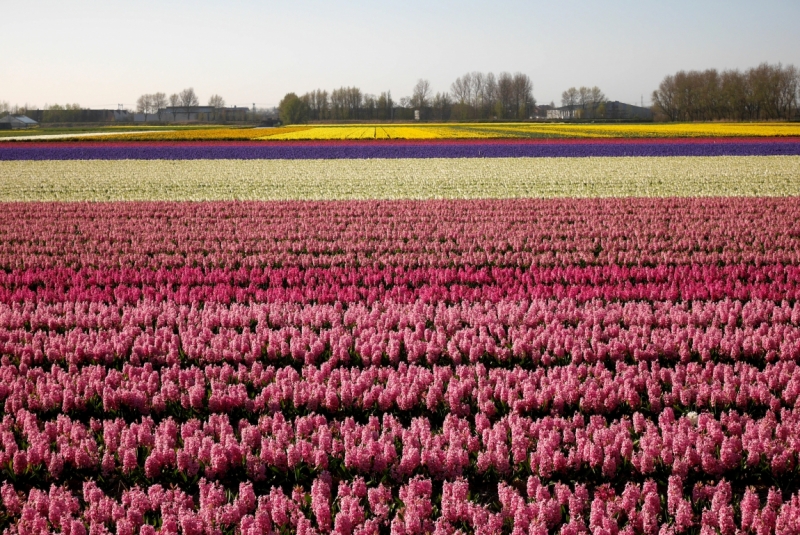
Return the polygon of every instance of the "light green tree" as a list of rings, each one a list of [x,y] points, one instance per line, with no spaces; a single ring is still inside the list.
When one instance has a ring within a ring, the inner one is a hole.
[[[305,123],[308,119],[308,105],[304,102],[294,93],[287,93],[278,105],[280,121],[285,125]]]

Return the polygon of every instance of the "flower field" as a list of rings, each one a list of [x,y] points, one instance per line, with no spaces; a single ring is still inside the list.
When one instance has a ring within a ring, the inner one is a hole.
[[[722,189],[732,196],[777,196],[800,195],[800,156],[768,156],[764,157],[583,158],[387,159],[287,160],[111,160],[21,161],[0,162],[0,171],[6,178],[0,185],[0,198],[4,201],[22,201],[217,200],[292,200],[439,199],[603,197],[671,197],[710,196]]]
[[[0,528],[7,535],[53,532],[74,535],[373,534],[800,533],[800,141],[790,125],[774,125],[767,135],[750,125],[698,125],[704,136],[657,139],[504,139],[424,140],[425,130],[369,141],[350,141],[343,126],[335,141],[226,141],[8,143],[0,145]]]
[[[591,140],[614,139],[671,139],[762,138],[775,139],[800,136],[800,125],[795,123],[677,123],[625,124],[512,123],[451,123],[330,125],[294,125],[276,128],[209,127],[160,131],[111,134],[107,131],[93,139],[99,142],[143,141],[148,142],[229,141],[323,141],[346,140],[355,141],[412,140],[434,141],[439,140],[540,139],[582,139]],[[63,142],[70,142],[69,135],[63,135]],[[31,139],[23,143],[36,142]]]
[[[282,140],[384,139],[435,139],[540,138],[668,138],[763,136],[767,137],[800,135],[800,127],[793,123],[753,124],[660,124],[654,125],[632,124],[628,125],[586,124],[581,125],[552,123],[546,124],[505,124],[499,123],[475,124],[466,123],[462,124],[385,126],[318,126],[284,133],[280,131],[260,139]]]

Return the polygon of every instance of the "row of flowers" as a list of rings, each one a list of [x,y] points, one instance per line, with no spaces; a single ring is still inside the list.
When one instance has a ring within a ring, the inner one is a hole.
[[[31,303],[88,302],[132,305],[142,300],[190,305],[196,303],[272,303],[285,302],[315,304],[352,303],[440,303],[522,301],[554,299],[571,299],[581,302],[596,300],[690,301],[695,300],[796,300],[800,295],[800,266],[773,264],[757,266],[737,265],[719,267],[712,265],[689,265],[628,268],[616,266],[517,269],[507,268],[455,269],[433,268],[337,268],[219,269],[179,268],[154,271],[126,269],[54,269],[0,272],[0,303]],[[17,261],[34,263],[28,256]]]
[[[122,132],[118,134],[93,137],[84,137],[80,140],[67,137],[57,143],[72,143],[89,144],[95,142],[103,143],[124,142],[186,142],[209,141],[245,141],[259,139],[270,133],[282,133],[287,134],[308,129],[308,126],[288,126],[285,127],[267,130],[259,128],[235,128],[225,127],[189,128],[166,131],[141,132],[130,134]],[[770,130],[764,130],[765,134]]]
[[[296,487],[286,491],[277,486],[257,497],[251,484],[243,483],[231,490],[201,478],[196,496],[158,485],[125,489],[117,500],[88,480],[77,493],[54,485],[47,490],[33,489],[24,493],[6,482],[0,491],[3,516],[15,522],[8,532],[13,535],[30,535],[58,531],[67,535],[105,534],[130,535],[211,535],[236,532],[245,535],[265,535],[278,533],[356,535],[370,535],[387,532],[396,535],[450,534],[462,533],[464,528],[479,535],[505,533],[542,535],[555,532],[567,534],[590,533],[608,535],[616,533],[671,534],[700,531],[701,535],[747,533],[790,535],[800,530],[800,496],[772,488],[760,493],[749,487],[741,493],[728,482],[688,484],[676,475],[664,486],[651,479],[640,483],[629,483],[618,491],[606,485],[544,485],[535,476],[515,486],[500,482],[496,487],[496,503],[488,504],[471,494],[469,483],[461,478],[436,485],[430,480],[418,476],[396,489],[358,477],[350,481],[335,480],[327,471],[317,476],[310,488]]]
[[[354,304],[345,309],[341,304],[321,305],[282,303],[225,306],[207,302],[204,306],[146,302],[133,306],[92,304],[18,305],[0,307],[0,352],[5,362],[28,366],[60,362],[68,365],[130,363],[176,364],[185,361],[198,364],[267,362],[299,365],[318,364],[360,366],[407,363],[425,365],[487,362],[492,365],[548,366],[557,363],[640,361],[756,361],[797,360],[800,356],[800,303],[760,301],[746,305],[733,301],[682,303],[607,303],[594,300],[581,305],[569,299],[548,301],[444,304]]]
[[[5,415],[0,423],[0,468],[4,478],[36,484],[86,477],[140,482],[185,483],[198,475],[214,479],[280,483],[325,469],[345,479],[357,475],[401,483],[420,473],[438,480],[467,476],[476,481],[494,477],[509,480],[535,475],[545,480],[628,481],[647,476],[678,475],[685,478],[726,478],[737,481],[773,481],[792,488],[800,469],[799,410],[767,411],[761,419],[732,410],[716,416],[706,411],[677,416],[671,407],[649,418],[638,412],[618,418],[591,415],[529,417],[512,414],[492,421],[483,413],[467,418],[447,414],[442,418],[412,417],[407,420],[390,413],[379,416],[331,418],[315,413],[289,418],[280,413],[236,420],[226,414],[211,414],[201,420],[193,418],[183,422],[170,417],[156,421],[147,416],[127,422],[124,418],[89,419],[88,423],[63,415],[44,421],[24,409],[15,416]]]
[[[594,157],[683,157],[800,155],[800,139],[790,138],[768,141],[758,140],[690,141],[685,143],[650,141],[652,142],[630,141],[590,143],[539,142],[527,143],[448,143],[427,144],[415,143],[325,144],[237,144],[224,145],[219,143],[195,145],[185,144],[123,144],[99,143],[90,145],[58,144],[53,145],[33,144],[0,145],[0,161],[28,160],[171,160],[225,159],[230,160],[289,159],[442,158],[515,158]],[[373,132],[381,129],[369,128],[371,138]]]
[[[149,141],[258,140],[379,140],[383,139],[402,140],[472,139],[589,138],[593,139],[616,138],[668,138],[727,137],[769,137],[800,136],[800,128],[790,123],[707,123],[685,124],[572,124],[470,123],[466,124],[449,123],[445,124],[376,124],[293,126],[271,129],[235,128],[198,128],[168,131],[113,135],[95,138],[104,141]]]
[[[782,123],[748,124],[735,123],[705,124],[641,124],[621,125],[599,124],[540,124],[500,123],[478,124],[465,124],[399,125],[320,125],[300,130],[293,127],[266,132],[255,132],[257,139],[278,140],[296,140],[379,139],[383,138],[400,139],[551,138],[654,138],[740,136],[800,136],[800,128],[793,124]],[[150,135],[140,139],[172,139],[168,132],[158,135]]]
[[[124,134],[127,139],[118,139],[106,136],[93,138],[70,139],[66,136],[59,136],[57,143],[32,136],[30,140],[23,143],[0,144],[0,150],[9,149],[25,149],[36,150],[44,148],[80,148],[93,149],[97,148],[176,147],[188,148],[227,147],[321,147],[347,146],[354,147],[397,146],[477,146],[500,145],[508,146],[517,145],[632,145],[643,144],[676,145],[697,144],[701,145],[733,143],[762,144],[782,143],[791,145],[800,142],[800,135],[786,136],[759,136],[755,135],[725,136],[659,137],[655,139],[651,137],[546,137],[504,138],[426,139],[422,138],[396,139],[385,138],[374,141],[340,139],[322,140],[291,140],[273,144],[266,144],[258,140],[251,140],[243,137],[235,139],[163,139],[156,143],[144,143],[136,139],[140,134]],[[140,133],[144,135],[172,133],[151,131]],[[311,127],[294,126],[290,129],[304,130]],[[272,133],[286,132],[290,128],[285,128]],[[209,132],[213,129],[197,129]],[[231,129],[240,132],[244,129]]]
[[[795,532],[800,530],[800,407],[799,199],[753,199],[301,203],[4,204],[0,220],[0,469],[0,532],[23,535],[50,530],[77,535],[288,533],[620,532]],[[136,191],[136,169],[150,169],[180,192],[184,162],[47,162],[0,162],[1,166],[61,167],[59,191]],[[800,157],[670,160],[657,171],[639,159],[627,160],[638,175],[664,181],[663,167],[716,181],[795,180]],[[351,181],[343,164],[383,169],[372,178],[401,184],[418,163],[327,162]],[[243,177],[223,174],[250,166],[268,174],[287,162],[218,162],[226,188],[236,189]],[[425,161],[444,176],[467,168],[447,160]],[[631,172],[597,158],[598,170],[636,181]],[[77,174],[96,164],[97,175],[82,184]],[[502,168],[487,168],[497,184],[503,185]],[[307,172],[321,173],[321,164],[306,160]],[[34,175],[27,187],[40,188],[43,175]]]
[[[328,415],[365,414],[415,414],[426,411],[466,416],[481,413],[492,419],[507,414],[532,415],[564,415],[579,411],[587,415],[657,411],[666,406],[685,412],[734,410],[758,412],[797,408],[800,394],[800,371],[794,361],[767,364],[763,370],[753,364],[693,363],[663,367],[657,363],[617,364],[613,367],[585,364],[533,369],[488,368],[481,364],[474,365],[421,367],[416,365],[376,366],[364,369],[306,365],[299,371],[292,367],[277,367],[256,362],[249,366],[231,364],[181,367],[176,364],[155,369],[150,363],[139,366],[124,363],[119,370],[98,365],[67,369],[54,365],[47,369],[35,367],[22,371],[15,366],[0,366],[0,401],[6,414],[17,414],[24,410],[44,415],[63,414],[150,415],[157,417],[172,415],[181,420],[196,415],[237,412],[250,416],[285,411],[289,414],[317,411]]]
[[[441,158],[265,160],[90,160],[0,161],[0,201],[130,201],[161,200],[184,201],[241,200],[293,200],[552,198],[639,197],[777,196],[800,195],[800,156],[671,156],[667,157],[504,158]]]
[[[149,132],[98,137],[97,141],[158,141],[259,140],[285,141],[290,140],[344,140],[348,139],[375,140],[389,139],[393,140],[486,139],[538,139],[546,138],[566,139],[583,138],[600,139],[657,138],[661,139],[717,137],[773,137],[800,136],[800,128],[790,123],[712,123],[678,124],[573,124],[470,123],[466,124],[448,123],[444,124],[376,124],[293,126],[271,129],[237,128],[200,128],[159,132]]]
[[[476,269],[488,266],[522,268],[546,266],[575,268],[582,265],[658,266],[664,264],[800,264],[800,197],[781,198],[476,200],[468,201],[259,202],[168,203],[158,202],[106,203],[5,203],[0,211],[0,266],[6,270],[99,267],[157,270],[188,266],[210,268],[313,267],[462,267]],[[243,281],[260,275],[244,272]]]

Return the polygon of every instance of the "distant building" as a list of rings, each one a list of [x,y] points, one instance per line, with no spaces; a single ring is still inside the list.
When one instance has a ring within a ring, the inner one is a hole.
[[[38,122],[24,115],[14,114],[10,114],[0,119],[0,129],[24,129],[38,126]]]
[[[575,111],[574,107],[564,106],[565,107],[553,108],[546,110],[546,119],[570,119],[575,118]]]
[[[653,119],[653,113],[651,109],[639,106],[622,103],[618,101],[609,101],[605,103],[605,110],[604,117],[608,119],[651,120]]]
[[[44,110],[29,110],[25,113],[40,123],[97,123],[128,122],[132,120],[132,116],[127,110],[98,109]]]
[[[158,112],[149,114],[137,113],[133,115],[134,122],[184,122],[247,121],[250,109],[245,107],[235,107],[216,108],[212,106],[192,106],[188,107],[180,106],[169,106],[159,110]]]
[[[126,110],[116,109],[86,109],[64,110],[27,110],[26,114],[40,123],[133,123],[213,122],[217,121],[221,122],[234,121],[242,122],[251,119],[251,109],[244,107],[237,107],[215,108],[211,106],[205,106],[183,107],[178,106],[163,108],[154,113],[134,113]]]
[[[594,118],[603,119],[632,120],[641,120],[645,121],[653,119],[653,113],[651,109],[619,102],[620,101],[607,101],[598,105],[592,117],[589,110],[585,110],[579,106],[565,106],[546,110],[546,117],[549,119],[590,119]]]
[[[546,118],[549,111],[554,109],[554,107],[549,105],[537,105],[533,110],[533,116],[530,118]]]

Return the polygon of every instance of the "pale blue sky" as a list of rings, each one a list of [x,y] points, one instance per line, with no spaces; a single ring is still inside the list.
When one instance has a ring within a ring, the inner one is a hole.
[[[748,68],[764,61],[800,64],[800,0],[732,1],[504,1],[351,1],[149,0],[0,0],[2,27],[0,34],[0,98],[13,104],[78,103],[86,107],[132,107],[141,93],[160,91],[170,94],[192,85],[204,104],[212,93],[220,93],[229,105],[275,106],[286,92],[355,85],[370,94],[390,89],[395,100],[409,94],[418,77],[430,79],[434,91],[447,91],[456,77],[470,71],[521,71],[532,77],[538,102],[559,101],[562,90],[571,86],[598,85],[609,98],[637,104],[643,94],[645,103],[664,75],[681,69]]]

